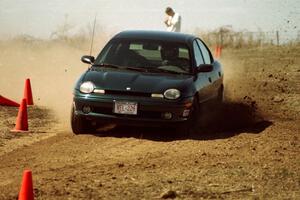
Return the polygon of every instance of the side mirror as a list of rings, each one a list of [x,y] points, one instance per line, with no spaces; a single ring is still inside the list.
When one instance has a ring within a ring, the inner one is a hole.
[[[84,63],[89,64],[93,64],[95,60],[96,59],[92,56],[85,55],[81,57],[81,61]]]
[[[197,73],[204,72],[204,73],[207,72],[212,72],[213,70],[213,65],[211,64],[202,64],[200,65],[199,65],[197,69]]]

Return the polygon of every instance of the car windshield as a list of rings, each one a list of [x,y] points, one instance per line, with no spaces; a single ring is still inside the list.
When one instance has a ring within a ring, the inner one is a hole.
[[[96,66],[112,67],[112,66],[129,70],[133,70],[154,73],[163,73],[182,74],[186,74],[190,73],[191,66],[189,49],[185,44],[172,42],[156,41],[149,40],[141,41],[116,40],[110,42],[102,51],[97,58],[94,64]]]

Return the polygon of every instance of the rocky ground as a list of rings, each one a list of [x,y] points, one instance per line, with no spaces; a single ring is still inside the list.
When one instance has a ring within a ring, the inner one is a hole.
[[[248,49],[224,50],[221,60],[225,67],[226,100],[219,113],[215,116],[216,122],[214,126],[199,130],[191,136],[175,135],[169,130],[142,128],[118,127],[112,126],[106,130],[91,134],[74,136],[67,126],[70,103],[64,105],[66,109],[46,109],[42,106],[29,107],[29,120],[30,134],[15,134],[8,131],[14,127],[17,108],[0,107],[0,199],[16,199],[19,192],[23,169],[31,169],[33,174],[34,194],[36,199],[164,199],[168,198],[185,199],[300,199],[300,93],[300,46],[295,46]],[[34,90],[42,105],[48,106],[47,94],[42,92],[46,88],[39,81],[38,77],[44,78],[38,70],[28,74],[34,76]],[[8,69],[1,68],[1,73],[5,75],[0,82],[4,92],[17,98],[17,93],[9,93],[11,87],[4,83],[10,82]],[[56,69],[61,76],[55,74],[57,83],[73,70],[64,66]],[[38,61],[35,56],[39,53],[27,50],[25,56],[32,55],[31,64],[36,68]],[[54,70],[46,63],[43,70],[52,75]],[[59,98],[50,98],[53,105],[58,105]],[[7,63],[4,57],[0,58],[0,63]],[[64,53],[72,52],[72,49],[64,49]],[[62,87],[61,91],[68,93],[67,88]],[[50,88],[48,94],[56,94]],[[44,57],[49,56],[45,50]],[[18,59],[24,55],[17,55]],[[59,62],[65,61],[58,58]]]

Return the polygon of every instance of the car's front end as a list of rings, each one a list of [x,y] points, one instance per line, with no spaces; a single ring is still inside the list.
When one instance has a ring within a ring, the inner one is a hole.
[[[74,115],[78,116],[90,123],[112,123],[136,125],[163,126],[174,126],[188,119],[192,106],[193,96],[189,90],[188,92],[186,84],[191,84],[189,76],[183,76],[186,78],[180,78],[168,75],[169,76],[156,76],[154,81],[144,81],[150,78],[146,75],[137,75],[141,78],[136,78],[129,84],[118,84],[118,80],[114,83],[104,85],[99,82],[110,75],[106,73],[113,74],[116,72],[88,72],[86,73],[98,73],[98,81],[87,80],[92,76],[84,75],[85,81],[81,80],[78,83],[74,91],[73,108],[74,106]],[[132,80],[132,76],[135,76],[134,73],[123,72],[123,77],[127,76],[128,80]],[[160,83],[156,83],[158,79],[160,79]],[[172,87],[172,81],[176,88]],[[119,76],[121,72],[117,72]]]

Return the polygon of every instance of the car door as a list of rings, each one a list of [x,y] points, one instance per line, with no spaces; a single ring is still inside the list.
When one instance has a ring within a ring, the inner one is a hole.
[[[217,96],[218,94],[219,88],[221,87],[221,83],[220,79],[222,74],[221,70],[220,65],[218,62],[214,62],[213,58],[211,54],[211,53],[207,47],[200,39],[196,39],[198,45],[201,51],[204,61],[205,64],[212,64],[213,66],[213,71],[211,72],[206,73],[208,79],[211,84],[210,83],[209,90],[209,94],[210,98],[213,98]]]
[[[201,72],[202,73],[197,73],[195,76],[195,85],[196,89],[198,92],[199,102],[201,103],[207,101],[210,97],[210,93],[211,93],[209,88],[210,88],[211,83],[207,75],[207,73]],[[193,43],[193,49],[195,66],[193,67],[197,68],[202,64],[204,64],[204,59],[198,44],[196,40],[194,40]]]

